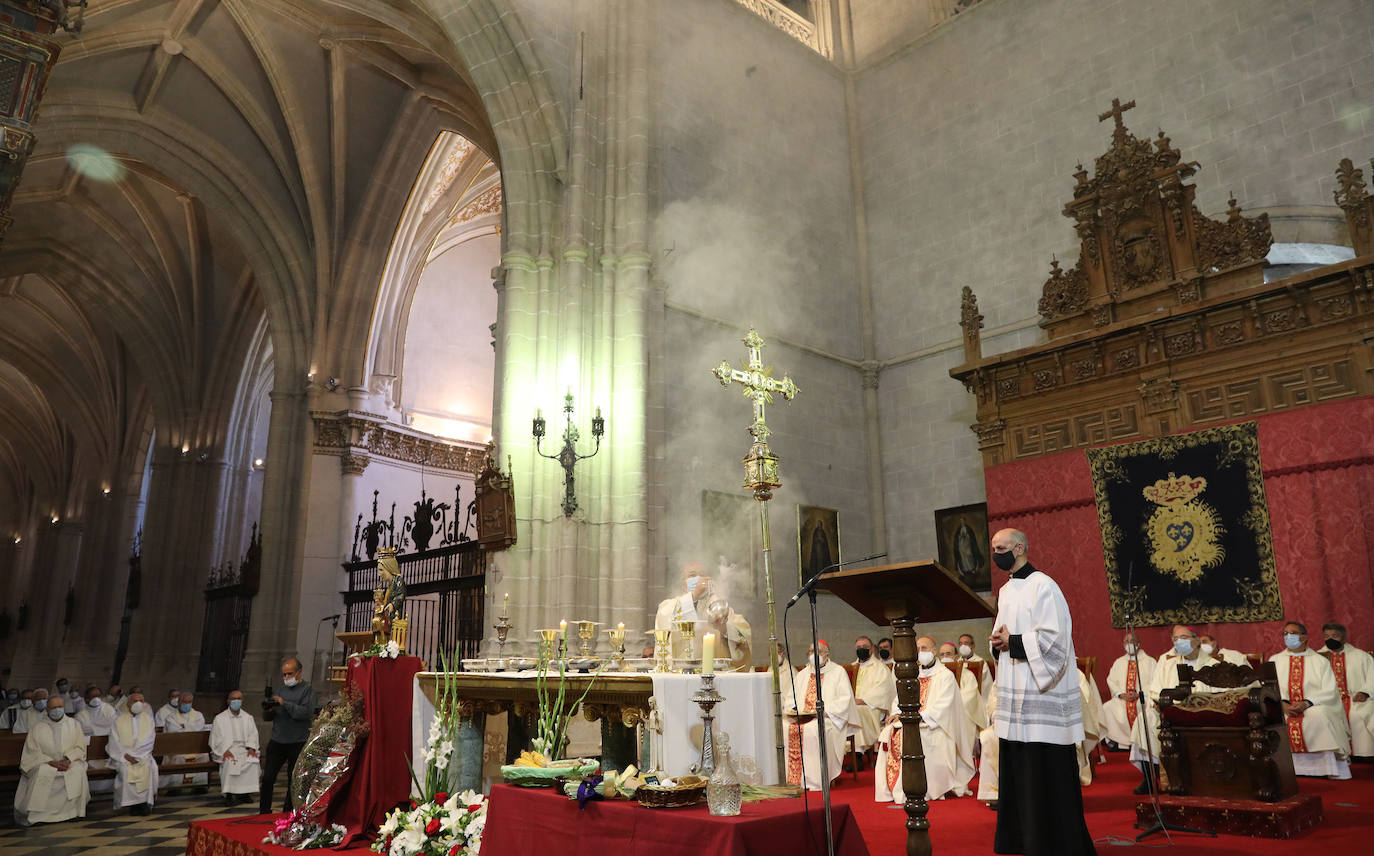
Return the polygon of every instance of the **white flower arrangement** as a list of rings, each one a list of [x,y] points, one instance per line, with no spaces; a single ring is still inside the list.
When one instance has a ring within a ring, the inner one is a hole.
[[[371,847],[372,851],[390,856],[475,856],[479,854],[485,825],[488,803],[482,795],[469,790],[459,794],[437,793],[424,803],[411,802],[411,808],[392,810],[378,831],[378,837]]]
[[[360,663],[363,658],[372,658],[397,659],[401,654],[400,646],[394,639],[384,645],[376,644],[353,654],[350,659]]]

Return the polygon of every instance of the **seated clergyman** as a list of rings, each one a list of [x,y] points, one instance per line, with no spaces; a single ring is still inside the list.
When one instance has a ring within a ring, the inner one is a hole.
[[[211,729],[210,746],[214,760],[220,764],[221,789],[226,806],[251,801],[251,794],[258,793],[260,770],[258,727],[251,715],[243,711],[243,693],[236,689],[229,693],[227,708],[215,716]]]
[[[793,693],[782,698],[786,736],[786,773],[788,783],[819,791],[822,786],[820,747],[817,724],[818,699],[824,703],[827,771],[831,781],[840,775],[845,745],[849,735],[857,733],[858,725],[852,688],[846,670],[840,665],[830,661],[830,645],[824,640],[820,640],[808,654],[806,665],[794,676]],[[822,665],[819,684],[814,671],[815,652],[820,655]]]
[[[194,693],[183,691],[178,700],[177,710],[165,718],[163,728],[166,733],[202,732],[211,730],[203,714],[194,708]],[[202,787],[208,785],[208,772],[195,772],[161,776],[159,783],[160,788],[181,787]],[[163,764],[200,763],[209,762],[208,753],[168,756],[163,759]]]
[[[1135,790],[1136,794],[1147,794],[1157,780],[1160,751],[1158,702],[1164,690],[1179,687],[1178,665],[1189,664],[1195,671],[1219,662],[1201,651],[1197,631],[1189,626],[1176,624],[1173,629],[1173,648],[1158,659],[1147,695],[1150,708],[1135,719],[1132,731],[1131,760],[1140,764],[1142,771],[1142,781]],[[1192,692],[1214,692],[1212,688],[1194,680]]]
[[[959,683],[962,700],[971,722],[971,726],[975,734],[987,724],[984,700],[981,693],[980,679],[975,676],[972,669],[966,666],[960,670]],[[954,664],[961,659],[955,644],[947,642],[940,645],[938,655],[940,662],[954,671]]]
[[[969,793],[968,785],[974,774],[973,748],[977,735],[968,716],[960,689],[951,671],[935,658],[935,641],[928,636],[917,639],[920,692],[920,738],[925,760],[927,800],[938,800],[949,794],[964,796]],[[875,800],[902,803],[905,799],[901,778],[901,758],[904,736],[899,714],[894,711],[879,739],[879,749],[875,775]]]
[[[1248,658],[1241,652],[1223,647],[1215,634],[1202,634],[1199,638],[1199,646],[1201,651],[1217,660],[1243,666],[1248,665]]]
[[[77,817],[84,817],[90,796],[86,776],[86,739],[75,720],[65,715],[65,698],[56,696],[46,702],[43,717],[33,722],[26,736],[20,762],[21,777],[15,797],[14,815],[17,825],[28,826],[37,823],[57,822]]]
[[[158,767],[152,752],[156,736],[154,721],[140,692],[130,692],[127,709],[117,717],[108,739],[107,748],[110,767],[117,771],[114,787],[114,805],[116,809],[129,807],[132,814],[148,815],[155,800],[158,781]]]
[[[859,636],[855,644],[857,672],[855,683],[856,714],[861,732],[856,737],[856,748],[864,752],[874,746],[885,718],[896,706],[896,685],[894,673],[874,656],[874,645],[868,636]]]
[[[1131,748],[1134,725],[1140,711],[1140,698],[1152,683],[1157,662],[1141,648],[1135,632],[1127,632],[1123,639],[1124,654],[1116,659],[1108,672],[1107,681],[1109,696],[1102,709],[1104,738],[1119,748],[1127,749]]]
[[[1336,622],[1328,622],[1323,627],[1325,655],[1331,663],[1351,733],[1353,755],[1359,757],[1374,756],[1374,703],[1370,700],[1374,693],[1374,657],[1354,645],[1348,644],[1346,626]]]
[[[1350,779],[1349,757],[1351,749],[1350,736],[1335,676],[1328,661],[1307,646],[1307,629],[1301,622],[1288,622],[1284,628],[1284,650],[1269,659],[1275,663],[1296,775]]]

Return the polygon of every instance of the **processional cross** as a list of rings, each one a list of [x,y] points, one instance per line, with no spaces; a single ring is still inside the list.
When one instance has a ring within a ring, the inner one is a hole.
[[[754,418],[748,430],[754,439],[749,452],[743,459],[746,471],[745,489],[751,490],[758,503],[760,518],[763,566],[768,617],[769,643],[768,652],[773,689],[775,716],[775,743],[780,777],[785,781],[786,775],[783,736],[781,695],[776,649],[777,641],[774,592],[771,570],[771,551],[767,502],[780,484],[778,457],[769,450],[767,439],[771,432],[765,421],[765,405],[772,403],[775,392],[789,402],[801,390],[789,377],[784,375],[781,380],[772,377],[772,368],[763,366],[761,350],[766,343],[752,326],[743,342],[749,349],[748,362],[737,369],[725,360],[711,372],[728,389],[733,381],[742,385],[744,397],[752,400]]]

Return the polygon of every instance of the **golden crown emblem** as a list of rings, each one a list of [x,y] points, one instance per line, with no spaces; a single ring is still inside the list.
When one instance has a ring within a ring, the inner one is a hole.
[[[1207,481],[1204,477],[1180,476],[1170,473],[1168,478],[1158,480],[1152,485],[1146,487],[1141,491],[1147,500],[1162,506],[1187,503],[1202,493],[1207,488]]]

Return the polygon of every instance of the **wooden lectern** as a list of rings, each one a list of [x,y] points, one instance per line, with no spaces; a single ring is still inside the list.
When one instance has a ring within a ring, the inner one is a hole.
[[[906,856],[927,856],[932,853],[925,795],[927,784],[919,726],[919,667],[916,656],[915,623],[995,617],[995,609],[941,565],[929,560],[842,571],[822,577],[817,587],[833,593],[878,626],[891,623],[899,710],[904,732],[901,759],[907,830]]]

